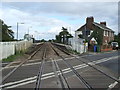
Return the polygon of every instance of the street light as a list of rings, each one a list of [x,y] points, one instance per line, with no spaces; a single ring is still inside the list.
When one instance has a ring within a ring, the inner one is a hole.
[[[18,24],[23,24],[25,23],[21,23],[17,22],[17,37],[16,35],[18,41]]]
[[[29,27],[28,28],[28,36],[29,34],[29,29],[33,27],[31,26]]]

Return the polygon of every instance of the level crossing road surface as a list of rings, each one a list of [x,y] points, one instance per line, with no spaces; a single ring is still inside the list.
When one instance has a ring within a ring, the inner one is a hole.
[[[24,61],[19,62],[15,61],[15,62],[2,68],[2,73],[3,81],[0,87],[4,90],[4,89],[13,90],[16,88],[18,88],[22,90],[23,88],[35,90],[40,90],[37,88],[66,88],[71,89],[69,88],[74,88],[95,89],[99,88],[103,89],[107,90],[106,89],[110,90],[114,88],[118,88],[118,86],[120,81],[119,74],[118,70],[120,69],[118,65],[119,59],[119,51],[116,51],[104,53],[93,53],[95,54],[90,53],[85,55],[77,55],[69,54],[67,49],[66,48],[56,44],[47,43],[40,44],[38,50],[37,48],[35,52],[29,59],[23,60],[27,62],[21,63]]]
[[[110,69],[112,72],[120,74],[119,70],[120,72],[119,62],[120,64],[120,58],[118,57],[116,56],[120,56],[120,51],[114,51],[112,52],[103,53],[95,54],[90,54],[82,56],[84,58],[90,61],[93,61],[103,59],[111,58],[112,59],[110,60],[109,60],[103,63],[98,64],[104,66],[105,66],[105,67]],[[112,58],[113,57],[117,57],[118,58]]]

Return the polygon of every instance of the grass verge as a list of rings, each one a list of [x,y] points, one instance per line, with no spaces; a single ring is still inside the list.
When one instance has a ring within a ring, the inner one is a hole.
[[[2,61],[6,62],[10,62],[14,61],[20,56],[24,55],[24,52],[16,52],[16,54],[14,55],[9,56],[8,58],[2,59]]]
[[[73,54],[81,54],[75,50],[69,49],[69,52]]]

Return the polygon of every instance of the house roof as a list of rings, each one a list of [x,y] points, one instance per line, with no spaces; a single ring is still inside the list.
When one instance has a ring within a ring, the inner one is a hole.
[[[84,25],[80,27],[80,28],[75,31],[75,32],[78,31],[82,31],[82,30],[85,26],[87,24],[84,24]]]
[[[109,31],[115,32],[113,30],[109,28],[104,25],[94,22],[93,21],[93,25],[94,25],[101,28],[102,29]],[[85,24],[78,29],[75,31],[82,31],[82,29],[87,25]]]
[[[94,25],[101,28],[102,29],[109,31],[115,32],[113,30],[109,28],[104,25],[94,22],[93,23]]]

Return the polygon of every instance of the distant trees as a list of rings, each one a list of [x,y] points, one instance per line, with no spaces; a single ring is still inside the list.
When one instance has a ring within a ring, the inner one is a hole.
[[[47,41],[43,39],[41,40],[39,41],[41,42],[45,42]]]
[[[117,42],[118,42],[120,48],[120,33],[117,33],[119,34],[114,36],[114,41]]]
[[[61,43],[68,44],[68,39],[74,37],[68,32],[67,28],[62,27],[61,31],[62,30],[59,34],[60,35],[56,35],[56,42]]]
[[[14,39],[14,33],[11,29],[10,30],[11,26],[8,26],[8,25],[4,23],[4,21],[0,19],[1,32],[0,30],[1,36],[2,34],[1,41],[5,42],[3,41],[13,41]]]

